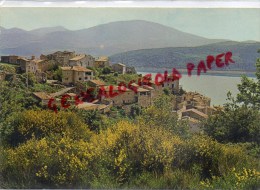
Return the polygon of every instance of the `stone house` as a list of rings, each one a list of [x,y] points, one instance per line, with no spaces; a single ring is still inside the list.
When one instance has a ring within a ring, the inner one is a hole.
[[[49,62],[51,61],[46,60],[42,60],[40,63],[39,68],[40,68],[42,72],[46,72],[47,71],[51,68],[53,67],[53,63]]]
[[[94,67],[95,60],[92,56],[83,54],[79,55],[77,55],[77,56],[70,59],[69,62],[69,66],[77,66],[90,67]]]
[[[42,55],[41,54],[40,59],[45,60],[54,60],[56,63],[57,64],[61,66],[68,66],[69,64],[69,60],[76,56],[75,52],[65,51],[61,52],[63,51],[57,51],[57,52],[50,54],[46,55]]]
[[[62,71],[62,83],[67,85],[72,84],[76,84],[76,82],[85,82],[93,79],[93,71],[89,69],[79,66],[72,66],[70,67],[61,67]]]
[[[11,55],[7,56],[1,56],[1,62],[5,63],[18,64],[17,62],[17,58],[18,60],[19,56],[14,55]]]
[[[34,92],[33,94],[36,99],[43,105],[48,105],[49,100],[52,98],[48,93],[44,92]]]
[[[195,106],[194,108],[199,111],[205,114],[210,115],[215,114],[217,111],[217,109],[213,107],[205,106]]]
[[[207,106],[211,107],[210,106],[211,99],[196,92],[188,92],[183,95],[183,101],[187,101],[187,105],[189,105],[193,107],[198,106],[203,106],[203,107]]]
[[[17,62],[20,64],[21,71],[26,73],[29,72],[35,74],[37,82],[43,82],[47,81],[47,74],[45,72],[49,67],[50,66],[47,61],[43,60],[35,59],[35,57],[33,57],[30,60],[25,58],[18,58]]]
[[[33,94],[36,99],[41,103],[43,104],[41,105],[48,105],[49,100],[52,98],[59,97],[65,94],[67,94],[71,96],[74,96],[75,94],[70,92],[74,92],[76,90],[72,87],[68,87],[70,88],[65,88],[58,91],[54,93],[38,92],[34,92]]]
[[[152,94],[151,90],[140,87],[138,88],[137,89],[137,102],[139,106],[143,107],[147,107],[152,105]]]
[[[22,72],[29,72],[34,73],[39,72],[43,72],[47,70],[48,70],[49,66],[47,61],[38,59],[35,59],[35,57],[32,57],[32,59],[20,58],[18,58],[17,63],[19,63]]]
[[[110,66],[109,59],[107,56],[102,56],[98,58],[95,60],[94,68],[95,67],[99,67],[104,68],[102,67]]]
[[[174,80],[172,75],[171,75],[167,77],[167,81],[166,79],[162,84],[162,88],[168,88],[172,91],[171,92],[175,94],[179,92],[179,80]]]
[[[97,88],[101,86],[105,86],[106,85],[105,82],[104,82],[100,80],[91,80],[88,82],[91,87],[93,87]]]
[[[203,120],[208,118],[208,115],[204,113],[192,108],[193,109],[187,109],[189,110],[182,111],[182,117],[189,116],[187,117],[193,118],[199,120]]]
[[[152,84],[150,86],[154,89],[153,94],[153,98],[157,98],[159,96],[163,93],[163,89],[162,85],[156,85],[154,81],[151,80],[150,83]]]
[[[106,94],[109,95],[109,92],[112,87],[112,93],[119,93],[119,94],[113,97],[104,97],[106,96],[101,97],[101,103],[104,99],[106,100],[110,100],[112,101],[114,106],[123,106],[123,105],[135,103],[137,99],[136,100],[135,92],[127,88],[125,92],[120,92],[118,88],[118,86],[111,86],[113,87],[107,86],[105,86],[103,87]]]
[[[126,72],[126,65],[125,65],[121,63],[117,63],[115,64],[114,64],[111,66],[114,72],[116,72],[120,74],[125,74]]]
[[[17,62],[20,66],[22,72],[29,72],[30,68],[30,60],[25,58],[18,58]]]
[[[143,85],[142,88],[149,90],[151,95],[151,99],[154,100],[155,98],[155,89],[152,87],[147,85]],[[152,102],[153,102],[153,101],[152,100]]]
[[[135,67],[126,66],[126,73],[129,74],[136,74],[137,73],[135,69]]]

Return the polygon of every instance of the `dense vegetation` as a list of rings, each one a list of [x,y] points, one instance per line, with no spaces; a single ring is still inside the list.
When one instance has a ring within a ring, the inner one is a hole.
[[[204,133],[200,134],[192,134],[189,130],[188,124],[184,121],[179,121],[176,115],[172,113],[171,102],[173,96],[166,92],[154,102],[154,105],[145,109],[141,109],[137,106],[132,106],[130,114],[126,115],[119,107],[111,109],[116,115],[107,115],[94,111],[80,111],[72,108],[56,113],[49,110],[42,110],[30,94],[34,89],[43,87],[33,82],[27,87],[22,79],[11,81],[0,82],[0,102],[1,110],[0,125],[1,139],[0,184],[1,188],[126,188],[187,189],[256,189],[260,188],[259,143],[260,114],[259,110],[260,74],[260,66],[258,58],[257,67],[257,81],[251,81],[244,76],[239,87],[240,93],[236,99],[229,95],[230,102],[225,107],[202,124]]]

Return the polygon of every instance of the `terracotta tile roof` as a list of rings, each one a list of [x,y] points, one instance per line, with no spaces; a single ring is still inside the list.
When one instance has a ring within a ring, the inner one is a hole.
[[[73,87],[68,87],[70,88],[66,88],[59,91],[55,93],[51,93],[50,96],[53,97],[60,96],[73,89],[75,88]]]
[[[19,58],[18,59],[26,61],[30,61],[28,59],[21,57]]]
[[[137,87],[137,91],[140,92],[149,92],[149,90],[139,87],[138,89]]]
[[[37,97],[43,100],[49,99],[52,97],[50,95],[44,92],[34,92],[33,94]]]
[[[95,110],[96,109],[100,110],[105,108],[108,107],[104,104],[100,104],[88,103],[82,103],[84,104],[80,104],[76,106],[78,109],[91,110]]]
[[[102,56],[98,58],[97,57],[96,61],[108,61],[110,59],[106,56]]]
[[[93,71],[84,67],[78,66],[74,66],[72,67],[61,67],[62,70],[67,71],[71,70],[75,71],[86,72],[91,72]]]
[[[182,112],[184,113],[189,112],[193,112],[197,114],[198,115],[199,115],[204,118],[208,118],[208,115],[201,112],[193,108],[191,109],[189,109]]]
[[[69,60],[72,61],[77,61],[82,59],[86,56],[82,54],[83,55],[80,55],[76,56]]]
[[[149,90],[154,90],[154,88],[150,86],[146,85],[143,85],[142,87]]]
[[[124,67],[127,66],[121,63],[116,63],[111,66],[115,65],[119,65]]]
[[[118,86],[114,85],[112,85],[113,87],[113,91],[118,91]],[[110,89],[110,85],[108,86],[104,86],[106,92],[108,92]],[[127,87],[125,91],[132,91],[129,89]],[[123,89],[123,88],[122,87],[122,89]]]
[[[66,93],[71,96],[73,97],[78,95],[77,94],[73,93]]]
[[[138,87],[139,87],[139,85],[135,83],[131,83],[131,86]]]
[[[91,72],[92,72],[92,70],[79,66],[73,66],[73,70],[78,71]]]
[[[99,80],[90,80],[90,82],[98,86],[104,86],[105,84],[103,81]]]

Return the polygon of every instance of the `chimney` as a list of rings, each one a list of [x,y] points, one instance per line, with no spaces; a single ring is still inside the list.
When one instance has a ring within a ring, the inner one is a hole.
[[[34,54],[33,56],[32,54],[31,59],[34,60],[35,58]]]

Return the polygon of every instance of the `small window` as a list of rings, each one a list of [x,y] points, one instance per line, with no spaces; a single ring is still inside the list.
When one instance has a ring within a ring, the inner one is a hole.
[[[78,79],[81,80],[81,78]]]

